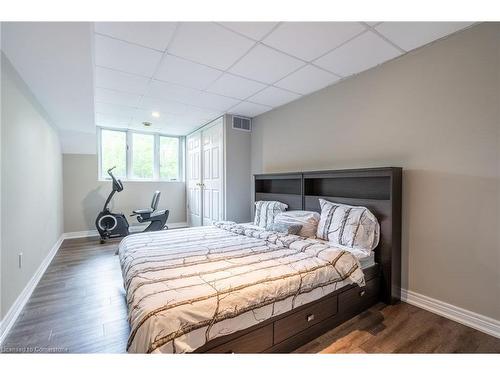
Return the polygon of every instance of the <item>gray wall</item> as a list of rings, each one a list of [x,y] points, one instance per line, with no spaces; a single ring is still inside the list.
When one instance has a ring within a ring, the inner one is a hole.
[[[232,115],[225,115],[225,152],[226,174],[225,180],[226,190],[226,219],[238,222],[249,222],[251,218],[251,204],[248,198],[250,194],[251,179],[250,167],[251,133],[233,129],[232,126]]]
[[[479,25],[313,94],[255,118],[252,139],[252,173],[383,166],[400,166],[404,168],[403,191],[403,236],[402,283],[405,288],[500,320],[500,254],[499,227],[500,191],[499,187],[500,103],[500,23]]]
[[[2,121],[1,138],[1,210],[2,294],[2,319],[32,277],[43,260],[60,237],[63,231],[62,186],[62,170],[61,149],[58,135],[44,111],[36,101],[28,88],[2,53],[1,114]],[[18,255],[23,252],[23,268],[18,268]]]
[[[71,232],[95,230],[95,218],[102,208],[107,197],[111,190],[111,181],[98,181],[98,166],[97,155],[81,154],[63,154],[64,196],[64,232]],[[185,184],[181,182],[142,182],[124,181],[124,190],[116,194],[110,207],[114,210],[129,214],[135,209],[146,208],[150,206],[152,196],[155,190],[160,190],[162,194],[160,199],[159,208],[170,210],[170,215],[167,223],[186,223],[185,190]],[[129,224],[138,224],[135,218],[129,218]]]

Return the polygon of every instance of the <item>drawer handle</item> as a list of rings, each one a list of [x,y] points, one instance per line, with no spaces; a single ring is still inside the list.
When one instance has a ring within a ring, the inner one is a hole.
[[[361,290],[359,293],[360,298],[361,297],[365,295],[366,291],[365,290]]]
[[[315,318],[314,314],[310,314],[306,316],[307,323],[308,322],[310,322],[314,320]]]

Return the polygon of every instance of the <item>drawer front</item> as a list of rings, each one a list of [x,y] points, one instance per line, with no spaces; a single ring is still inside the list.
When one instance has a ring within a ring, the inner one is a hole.
[[[380,290],[380,276],[367,281],[365,287],[359,287],[357,286],[342,293],[338,296],[339,310],[340,313],[349,312],[354,312],[361,311],[374,304],[378,298]]]
[[[299,311],[279,320],[274,323],[274,344],[278,343],[334,315],[337,313],[337,296],[334,296],[316,303]]]
[[[258,353],[263,351],[272,346],[273,342],[273,326],[272,323],[250,332],[242,336],[220,345],[206,352],[209,353]]]

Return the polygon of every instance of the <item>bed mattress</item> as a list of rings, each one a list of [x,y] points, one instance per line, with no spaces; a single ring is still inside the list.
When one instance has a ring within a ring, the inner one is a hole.
[[[130,235],[119,244],[119,255],[125,287],[131,330],[127,348],[129,352],[142,353],[174,353],[194,351],[212,339],[239,331],[322,297],[346,285],[353,283],[364,286],[364,276],[358,259],[347,251],[332,247],[320,241],[274,232],[253,229],[232,223],[219,223],[214,226],[190,228]]]

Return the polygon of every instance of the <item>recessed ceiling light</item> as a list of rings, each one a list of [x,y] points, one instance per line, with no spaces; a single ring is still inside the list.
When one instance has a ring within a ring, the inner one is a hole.
[[[158,118],[160,117],[160,113],[156,111],[155,111],[151,113],[152,117]]]

